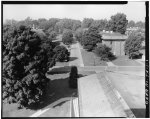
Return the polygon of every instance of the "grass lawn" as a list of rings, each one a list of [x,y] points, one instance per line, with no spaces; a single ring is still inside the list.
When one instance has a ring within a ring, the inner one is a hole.
[[[120,57],[116,57],[118,58],[114,60],[111,62],[118,66],[143,66],[141,64],[135,61],[128,58],[128,56],[118,56]]]
[[[69,66],[69,62],[56,62],[56,65],[54,66],[60,66],[61,67],[65,66]]]
[[[100,61],[100,58],[96,56],[93,52],[89,52],[83,49],[81,49],[81,52],[83,60],[85,66],[107,66],[107,63],[104,61]]]
[[[26,109],[20,109],[16,108],[19,106],[15,103],[13,104],[4,104],[3,102],[2,113],[2,117],[27,117],[31,115],[36,112],[36,110]]]

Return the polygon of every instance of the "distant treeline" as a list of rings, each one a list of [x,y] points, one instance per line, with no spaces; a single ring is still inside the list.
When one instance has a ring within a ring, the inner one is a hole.
[[[133,20],[129,21],[126,19],[126,15],[122,13],[118,13],[116,14],[111,16],[110,19],[111,20],[103,19],[96,20],[92,18],[84,18],[83,21],[71,19],[65,18],[64,19],[54,18],[47,19],[43,18],[39,18],[38,20],[34,20],[29,17],[28,17],[24,20],[19,21],[13,20],[6,20],[5,25],[7,24],[11,25],[18,26],[22,25],[29,26],[33,27],[33,23],[35,28],[37,28],[45,30],[45,32],[49,32],[54,31],[58,33],[63,33],[64,29],[68,29],[74,31],[75,31],[79,28],[88,28],[92,26],[96,27],[100,30],[98,31],[106,30],[110,30],[115,32],[119,32],[123,34],[125,33],[127,27],[136,27],[145,28],[145,23],[141,21],[135,22]]]

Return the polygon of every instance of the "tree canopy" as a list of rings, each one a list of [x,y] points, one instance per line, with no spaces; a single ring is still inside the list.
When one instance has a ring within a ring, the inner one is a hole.
[[[21,106],[28,107],[32,105],[36,104],[42,101],[43,97],[46,93],[45,94],[46,85],[47,85],[49,81],[50,80],[46,78],[45,74],[49,68],[48,63],[49,58],[48,58],[46,49],[43,47],[41,38],[37,35],[37,33],[31,30],[31,28],[24,26],[19,26],[21,27],[11,29],[11,32],[9,32],[9,29],[3,33],[9,35],[9,37],[5,37],[5,43],[3,47],[3,77],[2,81],[3,89],[3,99],[8,102],[11,103],[17,102]]]
[[[144,39],[143,35],[137,32],[132,32],[129,36],[127,40],[126,39],[124,48],[125,54],[129,55],[130,57],[132,53],[139,52],[139,51],[141,47],[142,42]],[[139,55],[139,53],[136,54]]]
[[[99,33],[98,29],[95,27],[91,27],[86,31],[84,32],[82,38],[81,43],[84,47],[86,49],[89,51],[93,50],[94,48],[95,46],[96,48],[97,43],[98,43],[102,42],[101,35]]]
[[[65,61],[69,61],[69,56],[70,54],[65,46],[59,45],[54,48],[55,58],[56,61],[61,61],[59,62]]]
[[[112,31],[122,33],[120,34],[125,34],[126,29],[128,22],[127,18],[126,20],[126,15],[122,13],[118,13],[115,15],[111,16],[110,25],[110,27]]]
[[[128,27],[135,27],[135,22],[132,20],[128,22]]]
[[[82,22],[82,28],[89,28],[92,23],[94,20],[91,18],[84,18]]]
[[[63,43],[67,45],[69,45],[73,43],[73,34],[71,30],[66,30],[63,32],[62,41]]]

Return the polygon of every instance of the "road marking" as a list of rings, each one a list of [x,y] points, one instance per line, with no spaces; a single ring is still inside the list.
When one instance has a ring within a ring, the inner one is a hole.
[[[75,117],[79,117],[79,111],[78,102],[78,98],[75,98],[73,101],[73,105],[74,109]]]
[[[72,117],[72,98],[70,101],[70,112],[69,117]]]
[[[47,109],[37,111],[37,112],[30,116],[31,117],[37,117],[49,110],[51,108],[47,108]]]
[[[42,110],[43,109],[39,110],[30,116],[28,117],[37,117],[44,113],[50,109],[51,109],[56,105],[64,101],[70,101],[70,97],[65,97],[67,98],[63,98],[54,102],[48,106],[46,106],[50,108],[48,108],[44,107],[46,108]]]

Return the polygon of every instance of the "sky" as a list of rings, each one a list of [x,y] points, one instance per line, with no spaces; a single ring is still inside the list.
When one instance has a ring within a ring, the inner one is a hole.
[[[30,16],[31,19],[46,18],[46,19],[53,18],[66,18],[77,19],[82,21],[84,17],[85,18],[102,19],[110,19],[111,16],[116,14],[117,13],[122,13],[126,14],[128,20],[134,20],[135,22],[140,21],[144,21],[146,15],[145,2],[128,2],[128,4],[122,5],[99,5],[101,4],[93,5],[59,5],[61,4],[55,5],[57,4],[49,5],[44,4],[40,5],[33,5],[25,4],[27,5],[20,4],[14,5],[16,4],[11,5],[5,4],[3,6],[3,21],[5,22],[6,19],[23,20]]]

